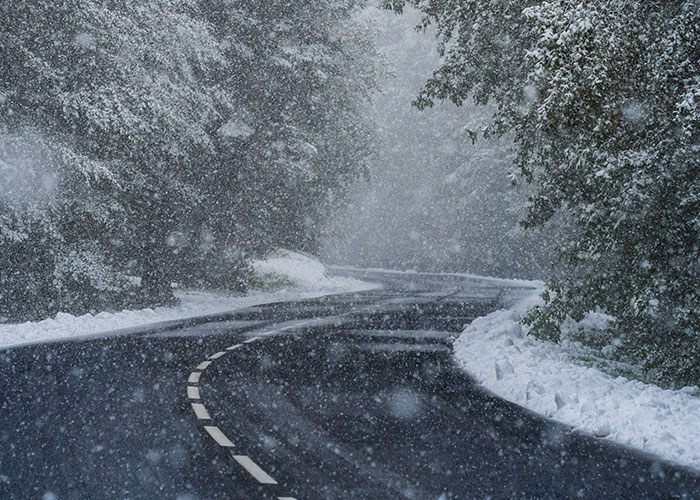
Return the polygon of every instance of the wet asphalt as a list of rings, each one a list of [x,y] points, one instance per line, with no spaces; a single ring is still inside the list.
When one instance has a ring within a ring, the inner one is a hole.
[[[9,499],[331,499],[700,499],[700,474],[568,428],[498,398],[484,390],[453,364],[450,343],[471,320],[507,304],[525,290],[513,286],[457,276],[338,271],[383,284],[382,289],[295,302],[270,304],[203,319],[172,323],[94,338],[21,347],[0,351],[0,499]],[[205,427],[215,427],[229,443],[223,447]],[[195,413],[193,403],[206,409],[206,420]],[[276,484],[262,484],[255,468]]]

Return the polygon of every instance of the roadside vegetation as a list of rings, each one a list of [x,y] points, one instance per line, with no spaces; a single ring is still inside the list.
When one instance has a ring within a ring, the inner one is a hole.
[[[377,65],[369,24],[359,15],[363,2],[354,0],[231,2],[223,0],[32,0],[0,4],[0,317],[0,322],[40,319],[64,310],[73,314],[175,302],[170,284],[233,290],[245,289],[251,273],[246,261],[280,247],[314,251],[319,235],[319,219],[342,200],[348,183],[365,172],[365,160],[371,149],[374,130],[365,110],[376,82]]]
[[[514,164],[520,178],[534,185],[524,226],[533,229],[561,215],[568,222],[544,296],[545,302],[526,318],[533,334],[559,343],[564,322],[584,322],[590,314],[605,314],[611,318],[603,330],[582,332],[577,339],[605,351],[607,357],[640,366],[655,381],[670,385],[700,385],[700,2],[693,0],[654,2],[631,0],[606,0],[546,2],[527,0],[386,0],[384,6],[400,13],[408,3],[424,13],[423,27],[435,26],[440,40],[441,63],[414,103],[421,109],[440,101],[490,103],[497,107],[489,127],[473,131],[472,137],[513,136],[517,155]]]

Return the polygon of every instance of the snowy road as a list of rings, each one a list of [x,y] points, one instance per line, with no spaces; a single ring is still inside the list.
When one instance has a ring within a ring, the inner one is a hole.
[[[21,347],[0,352],[0,498],[77,499],[95,498],[254,499],[328,499],[635,498],[700,498],[700,476],[599,439],[581,435],[484,392],[453,364],[449,339],[474,317],[487,313],[518,293],[517,288],[464,277],[370,272],[355,276],[384,283],[384,290],[249,308],[205,324],[187,323],[183,328],[76,342]]]

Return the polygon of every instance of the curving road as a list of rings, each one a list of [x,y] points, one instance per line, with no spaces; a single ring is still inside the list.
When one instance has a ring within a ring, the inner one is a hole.
[[[148,330],[123,332],[95,339],[16,348],[0,352],[0,499],[299,499],[641,499],[700,498],[700,475],[541,418],[482,390],[453,364],[449,342],[464,324],[516,298],[522,290],[488,281],[448,275],[417,275],[343,271],[384,285],[381,290],[251,308],[220,316],[161,325]]]

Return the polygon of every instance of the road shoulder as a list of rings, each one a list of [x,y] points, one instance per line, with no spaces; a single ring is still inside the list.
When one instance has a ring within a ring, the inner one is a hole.
[[[576,429],[651,453],[663,459],[700,470],[700,399],[688,389],[666,390],[653,385],[620,377],[614,377],[578,362],[560,346],[528,336],[526,327],[520,324],[523,314],[540,301],[536,291],[509,309],[499,310],[476,320],[467,327],[454,344],[454,354],[459,366],[471,375],[487,389],[501,397],[545,416],[572,426]]]

